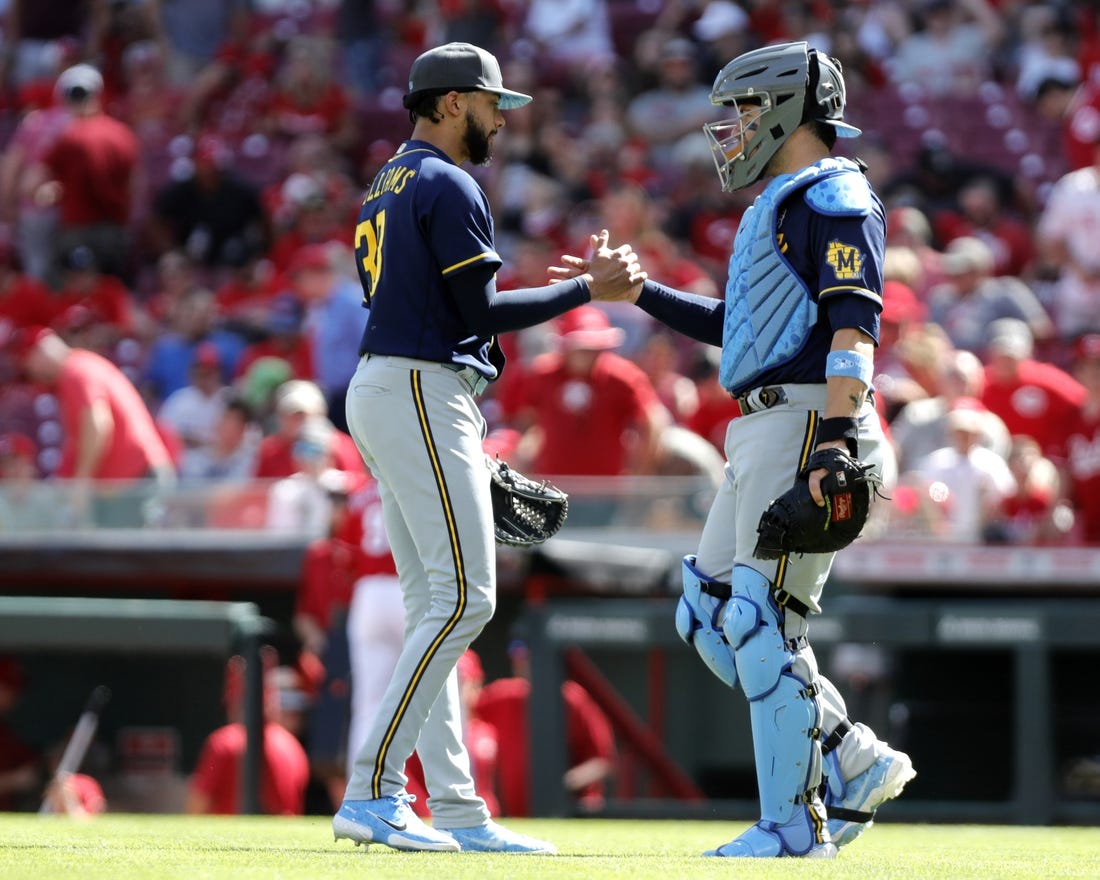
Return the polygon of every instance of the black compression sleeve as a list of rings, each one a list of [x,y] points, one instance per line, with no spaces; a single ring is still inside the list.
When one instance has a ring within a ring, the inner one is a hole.
[[[494,277],[477,270],[469,270],[448,279],[448,285],[461,314],[471,332],[478,337],[487,337],[504,332],[531,327],[554,318],[574,307],[589,302],[590,296],[587,283],[578,278],[539,287],[502,291],[497,291]]]
[[[703,296],[669,288],[648,279],[644,284],[637,305],[662,323],[683,334],[704,343],[717,346],[722,344],[725,309],[724,300]]]

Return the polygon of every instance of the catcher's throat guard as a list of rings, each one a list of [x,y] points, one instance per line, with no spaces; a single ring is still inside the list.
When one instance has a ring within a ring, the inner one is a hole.
[[[486,462],[490,475],[490,487],[493,510],[495,541],[509,546],[524,547],[542,544],[559,531],[566,519],[568,512],[568,496],[548,481],[535,482],[513,469],[504,461],[486,456]]]

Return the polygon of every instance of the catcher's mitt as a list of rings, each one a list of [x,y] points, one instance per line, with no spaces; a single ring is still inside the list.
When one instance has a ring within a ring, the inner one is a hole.
[[[844,449],[828,447],[813,453],[797,478],[794,486],[772,502],[762,515],[758,527],[758,539],[754,554],[759,559],[775,559],[790,553],[831,553],[849,545],[858,537],[867,521],[871,502],[881,482],[880,478],[871,472],[873,466],[854,459]],[[826,504],[819,508],[811,496],[808,483],[808,473],[821,468],[829,470],[820,483]]]
[[[565,522],[568,511],[568,496],[547,481],[535,482],[509,467],[506,462],[486,456],[487,465],[490,471],[495,537],[498,543],[521,547],[543,543],[556,533]]]

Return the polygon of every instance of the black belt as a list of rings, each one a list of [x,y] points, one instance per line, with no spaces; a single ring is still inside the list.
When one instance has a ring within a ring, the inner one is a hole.
[[[444,363],[443,366],[448,369],[459,374],[459,378],[466,384],[471,393],[476,396],[482,393],[489,383],[490,380],[485,377],[472,367],[451,363]]]
[[[787,396],[785,390],[780,386],[763,386],[738,395],[729,392],[733,400],[738,404],[740,411],[739,415],[745,415],[767,409],[787,403]]]

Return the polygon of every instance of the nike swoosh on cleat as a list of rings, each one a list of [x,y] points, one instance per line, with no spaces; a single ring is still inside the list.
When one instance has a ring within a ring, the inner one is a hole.
[[[372,813],[370,814],[394,830],[400,832],[407,830],[407,823],[403,822],[399,824],[388,820],[376,814]]]

